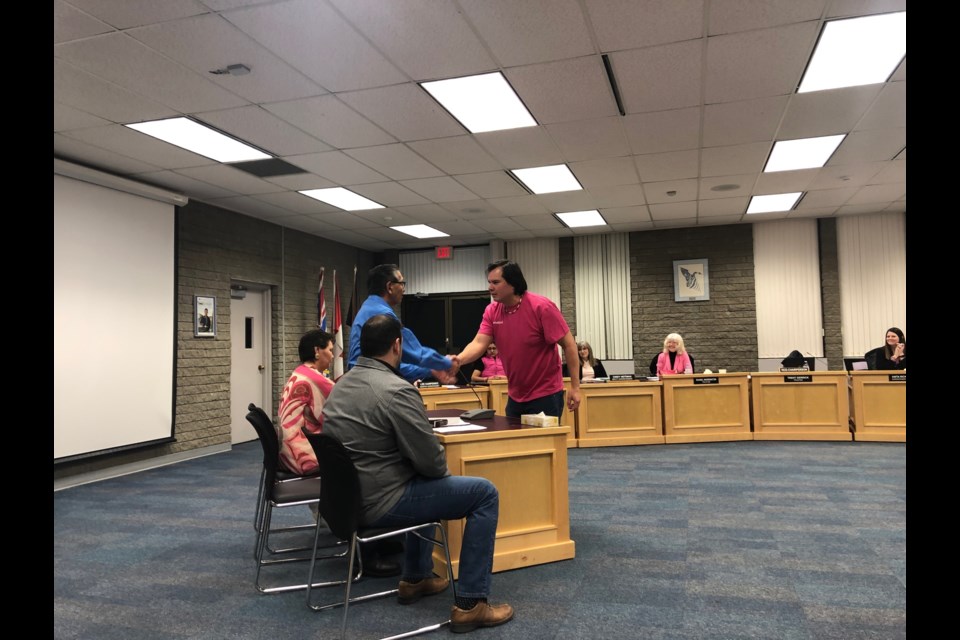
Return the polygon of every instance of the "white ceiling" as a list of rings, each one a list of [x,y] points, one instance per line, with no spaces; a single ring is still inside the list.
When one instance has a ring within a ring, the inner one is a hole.
[[[906,60],[887,83],[798,95],[794,93],[826,19],[905,10],[906,0],[163,0],[54,0],[54,156],[155,185],[223,208],[374,251],[430,246],[437,240],[415,240],[388,227],[424,223],[451,234],[440,242],[458,245],[518,239],[906,210]],[[501,69],[540,126],[472,135],[433,101],[417,82],[488,72]],[[250,143],[309,173],[261,178],[151,138],[121,125],[186,114]],[[775,140],[849,133],[824,169],[760,173]],[[566,162],[581,182],[584,191],[532,196],[510,178],[504,170]],[[389,208],[349,213],[298,194],[297,190],[344,186]],[[793,212],[744,216],[749,196],[797,191],[807,194]],[[552,216],[553,212],[599,208],[609,225],[570,231]],[[600,55],[607,53],[619,85],[626,115],[620,115]],[[209,71],[241,63],[253,70],[247,76],[215,75]]]

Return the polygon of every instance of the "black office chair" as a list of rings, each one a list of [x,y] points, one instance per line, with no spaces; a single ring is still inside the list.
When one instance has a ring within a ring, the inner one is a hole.
[[[306,589],[311,586],[330,586],[330,583],[311,584],[307,583],[265,587],[260,580],[262,567],[297,562],[314,561],[317,557],[319,535],[323,527],[317,523],[270,529],[273,508],[318,504],[321,490],[321,476],[297,476],[283,480],[279,480],[279,440],[274,426],[265,412],[254,404],[249,404],[246,418],[256,431],[264,453],[261,489],[255,521],[260,523],[256,531],[254,554],[257,565],[255,585],[261,593],[280,593],[295,590]],[[314,545],[275,549],[271,549],[268,544],[271,535],[306,530],[316,530]],[[323,556],[323,558],[342,557],[348,553],[344,547],[339,553]],[[293,553],[312,551],[310,555]],[[283,557],[266,557],[268,553]]]
[[[307,587],[307,605],[316,612],[342,606],[344,610],[341,628],[341,639],[345,639],[349,607],[353,603],[390,596],[398,593],[398,588],[350,598],[351,585],[357,579],[352,574],[352,568],[358,549],[358,543],[366,543],[410,533],[444,549],[451,587],[455,599],[457,590],[450,569],[452,565],[445,531],[438,520],[397,529],[374,529],[360,525],[361,493],[358,474],[346,448],[337,440],[327,434],[316,434],[303,431],[317,455],[322,481],[319,508],[320,512],[334,536],[349,543],[349,549],[346,579],[337,583],[345,586],[343,600],[320,605],[313,604],[311,597],[311,588]],[[436,630],[451,623],[449,619],[443,622],[388,637],[381,640],[392,640],[409,637]],[[308,582],[313,583],[315,560],[311,565]],[[438,530],[440,534],[440,541],[433,537]],[[315,548],[319,537],[319,532],[315,539]]]

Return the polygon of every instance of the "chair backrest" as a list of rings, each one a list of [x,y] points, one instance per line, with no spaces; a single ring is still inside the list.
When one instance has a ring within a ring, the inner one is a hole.
[[[267,472],[267,486],[271,486],[275,479],[279,464],[279,439],[275,428],[269,417],[262,409],[251,403],[248,407],[246,418],[254,428],[263,449],[263,465]]]
[[[359,476],[346,448],[337,440],[326,434],[310,433],[303,428],[302,432],[310,443],[317,457],[321,482],[321,492],[319,504],[320,514],[334,535],[343,540],[349,540],[359,526],[361,505],[361,493]]]

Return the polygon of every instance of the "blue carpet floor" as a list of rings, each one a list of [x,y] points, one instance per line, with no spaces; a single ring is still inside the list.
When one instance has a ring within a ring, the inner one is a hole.
[[[583,638],[832,640],[893,639],[906,637],[906,445],[873,443],[737,442],[569,450],[571,536],[576,544],[576,559],[493,575],[493,600],[512,603],[516,618],[504,626],[476,631],[469,637],[535,640]],[[262,452],[256,441],[231,451],[54,493],[54,637],[63,640],[336,638],[341,612],[312,613],[305,606],[303,592],[264,596],[255,590],[252,519]],[[403,608],[388,598],[351,607],[350,637],[373,638],[449,618],[451,598],[448,592]],[[300,564],[273,569],[266,580],[304,580],[307,566]],[[310,512],[302,508],[278,510],[280,523],[305,522]],[[360,592],[389,588],[396,579],[365,579],[354,588]],[[320,565],[331,578],[335,560]],[[425,637],[450,637],[446,628]]]

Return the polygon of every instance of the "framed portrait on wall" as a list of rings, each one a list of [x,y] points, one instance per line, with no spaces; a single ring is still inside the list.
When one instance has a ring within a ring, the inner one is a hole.
[[[194,301],[194,309],[195,337],[216,337],[216,298],[213,296],[195,296]]]
[[[681,302],[709,300],[709,274],[708,259],[690,259],[688,260],[673,260],[673,267],[675,286],[675,302]]]

